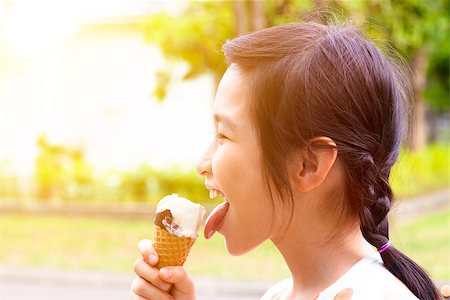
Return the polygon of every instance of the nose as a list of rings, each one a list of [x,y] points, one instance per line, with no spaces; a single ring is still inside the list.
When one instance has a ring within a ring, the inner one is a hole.
[[[196,171],[202,176],[206,176],[212,173],[212,156],[214,149],[213,150],[214,147],[213,142],[207,149],[198,162],[197,161],[196,167]]]

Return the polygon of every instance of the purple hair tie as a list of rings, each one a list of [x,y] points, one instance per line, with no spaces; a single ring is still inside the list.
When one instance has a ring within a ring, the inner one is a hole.
[[[389,239],[388,242],[387,242],[378,249],[377,249],[380,254],[386,250],[387,249],[388,249],[391,244],[391,242]]]

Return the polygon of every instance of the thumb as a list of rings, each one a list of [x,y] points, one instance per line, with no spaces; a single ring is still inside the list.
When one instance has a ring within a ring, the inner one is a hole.
[[[195,286],[192,279],[182,266],[175,266],[173,267],[165,267],[160,269],[160,278],[167,282],[173,283],[173,287],[170,293],[177,299],[196,299],[195,292]]]

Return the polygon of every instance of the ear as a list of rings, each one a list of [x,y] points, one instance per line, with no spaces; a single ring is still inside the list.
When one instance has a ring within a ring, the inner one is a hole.
[[[327,137],[317,137],[310,140],[308,148],[300,150],[294,169],[292,172],[294,188],[300,192],[306,192],[317,188],[324,180],[335,162],[337,155],[337,147],[333,140]]]

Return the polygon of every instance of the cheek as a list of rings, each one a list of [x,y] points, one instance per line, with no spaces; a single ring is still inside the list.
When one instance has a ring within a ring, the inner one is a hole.
[[[251,154],[251,152],[233,145],[232,143],[228,145],[224,145],[218,148],[212,160],[212,171],[214,179],[225,194],[232,199],[233,197],[248,196],[248,193],[256,189],[260,189],[263,183],[260,162],[259,158]]]
[[[265,207],[264,198],[258,197],[258,195],[247,197],[247,203],[243,204],[230,205],[229,215],[228,215],[221,232],[225,238],[227,249],[230,254],[235,255],[242,255],[252,250],[270,238],[272,229],[272,219],[271,210],[269,207]]]
[[[256,247],[270,237],[272,221],[272,213],[273,209],[269,194],[262,176],[262,169],[260,163],[259,157],[252,155],[247,155],[242,151],[234,151],[230,148],[223,148],[216,152],[213,161],[213,169],[214,179],[225,194],[230,204],[230,208],[227,214],[225,223],[221,232],[225,236],[227,248],[230,254],[235,255],[240,255],[249,251]]]

